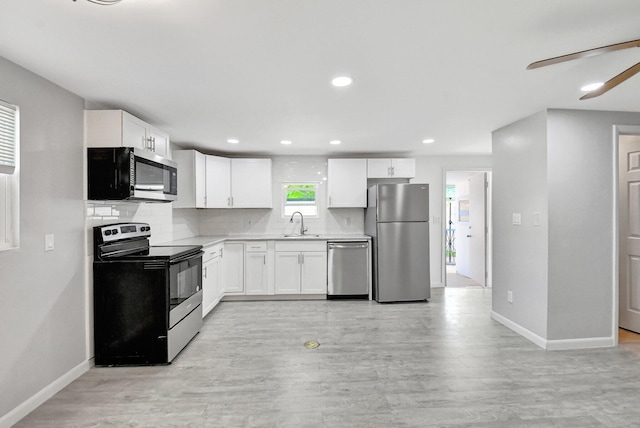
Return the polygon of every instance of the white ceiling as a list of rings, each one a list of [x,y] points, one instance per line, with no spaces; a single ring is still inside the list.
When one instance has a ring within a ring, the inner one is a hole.
[[[607,80],[640,60],[640,50],[632,49],[527,71],[527,63],[579,50],[640,38],[640,0],[137,0],[123,0],[118,5],[102,6],[81,0],[0,0],[0,55],[85,98],[91,107],[122,108],[169,132],[176,143],[214,153],[322,154],[339,155],[379,152],[418,155],[461,154],[488,154],[491,150],[491,131],[546,108],[640,111],[640,74],[597,99],[579,101],[581,84]],[[330,79],[345,72],[356,80],[350,88],[332,88]],[[278,144],[283,138],[294,141],[290,147]],[[424,138],[437,139],[432,145],[421,144]],[[329,146],[332,139],[343,140],[341,146]],[[238,138],[241,144],[227,144],[227,138]]]

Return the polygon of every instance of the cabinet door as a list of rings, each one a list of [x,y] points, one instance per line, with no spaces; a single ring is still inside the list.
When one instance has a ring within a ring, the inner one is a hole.
[[[222,254],[223,268],[223,276],[224,280],[222,284],[225,294],[244,294],[244,244],[240,243],[225,243]]]
[[[154,127],[149,126],[147,130],[147,138],[150,139],[151,149],[157,154],[164,157],[170,158],[169,142],[169,135],[158,129]]]
[[[147,124],[143,121],[130,114],[123,111],[122,114],[122,147],[132,147],[142,149],[149,149],[147,138]]]
[[[265,252],[245,252],[245,287],[247,295],[267,295],[267,259],[266,261],[267,253]]]
[[[367,187],[367,159],[328,159],[328,208],[349,207],[366,207]]]
[[[205,155],[197,151],[194,151],[194,171],[193,182],[195,194],[195,208],[204,208],[207,206],[206,191],[206,172]]]
[[[415,178],[415,159],[411,158],[397,158],[392,160],[392,176],[395,178]]]
[[[204,208],[206,203],[205,196],[205,170],[204,155],[194,150],[177,150],[173,152],[173,157],[178,166],[178,199],[173,204],[173,208]]]
[[[207,315],[215,306],[219,299],[220,292],[219,291],[219,268],[220,264],[218,255],[203,264],[203,279],[202,283],[203,295],[203,317]]]
[[[271,159],[247,159],[235,158],[231,160],[231,187],[232,207],[237,208],[272,208],[272,202]]]
[[[230,159],[218,156],[206,155],[206,192],[207,208],[230,208],[231,186],[230,164]]]
[[[315,252],[305,252],[301,253],[302,259],[301,292],[303,294],[327,294],[327,252],[313,251]]]
[[[300,252],[275,252],[275,294],[300,294],[300,267],[301,257]]]

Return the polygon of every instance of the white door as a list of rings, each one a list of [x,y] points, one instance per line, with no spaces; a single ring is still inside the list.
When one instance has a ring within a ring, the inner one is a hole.
[[[231,186],[232,208],[272,208],[272,202],[271,159],[261,159],[233,158],[231,161]]]
[[[341,207],[366,207],[367,199],[367,159],[328,159],[328,208]]]
[[[266,252],[245,252],[245,287],[247,295],[267,295],[267,285]]]
[[[149,143],[151,144],[151,149],[157,154],[164,157],[170,157],[169,143],[169,135],[153,127],[149,127],[147,137],[152,139]]]
[[[486,230],[485,212],[486,200],[486,173],[479,173],[470,177],[469,182],[469,227],[467,235],[470,235],[469,240],[469,277],[478,283],[484,286],[486,282],[485,274],[486,270],[485,256],[486,240],[485,242]]]
[[[225,243],[222,254],[222,259],[223,276],[224,280],[222,284],[225,294],[244,294],[244,243]]]
[[[291,252],[275,252],[275,294],[300,294],[301,256],[300,252],[295,251]]]
[[[619,297],[619,326],[625,329],[640,333],[640,136],[621,136],[619,147]]]
[[[206,155],[206,208],[231,208],[231,184],[230,159],[222,157],[210,155]]]
[[[302,252],[301,294],[327,294],[327,255],[326,250],[322,252]]]
[[[122,116],[122,147],[131,147],[143,149],[148,149],[147,132],[146,128],[147,124],[139,119],[123,111]]]
[[[395,178],[415,178],[415,158],[397,158],[392,160],[392,176]]]

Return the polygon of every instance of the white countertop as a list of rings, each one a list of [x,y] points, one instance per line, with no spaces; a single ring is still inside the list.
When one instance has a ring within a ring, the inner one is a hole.
[[[312,234],[302,236],[290,237],[285,237],[281,235],[258,234],[260,235],[203,235],[166,242],[158,245],[197,245],[208,246],[227,241],[262,241],[271,240],[294,241],[308,241],[312,240],[329,241],[368,241],[372,238],[367,235],[332,235],[330,234],[317,236]]]

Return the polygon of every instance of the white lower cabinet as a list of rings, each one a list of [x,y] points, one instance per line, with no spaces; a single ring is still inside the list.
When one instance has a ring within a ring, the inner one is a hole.
[[[220,283],[221,278],[220,261],[220,257],[223,247],[222,243],[204,248],[203,263],[203,268],[202,272],[203,278],[202,282],[203,298],[202,307],[203,305],[203,317],[207,315],[219,302],[223,294]]]
[[[275,294],[327,294],[327,265],[326,242],[322,241],[314,241],[312,242],[276,242],[275,247]]]
[[[268,277],[267,244],[265,240],[258,242],[245,242],[245,295],[268,295]]]
[[[221,284],[224,290],[224,295],[244,294],[244,244],[235,242],[226,242],[224,246],[221,259],[222,261],[223,274],[222,276],[223,280]]]

